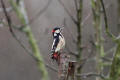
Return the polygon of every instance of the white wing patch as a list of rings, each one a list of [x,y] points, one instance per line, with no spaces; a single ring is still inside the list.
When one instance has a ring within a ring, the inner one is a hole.
[[[55,34],[54,32],[54,36],[57,36],[56,32]]]

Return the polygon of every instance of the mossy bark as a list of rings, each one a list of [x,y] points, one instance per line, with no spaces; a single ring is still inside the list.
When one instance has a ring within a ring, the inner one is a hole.
[[[81,0],[79,2],[79,6],[80,6],[77,12],[77,21],[78,19],[77,28],[77,34],[78,32],[77,43],[78,53],[77,60],[80,60],[81,58],[81,50],[82,52],[81,43],[81,25],[82,17],[82,13],[83,1]]]
[[[108,79],[105,80],[120,80],[120,39],[118,38],[117,40],[117,36],[116,38],[112,33],[110,33],[108,26],[107,18],[106,11],[105,9],[103,0],[100,0],[101,2],[102,7],[104,16],[105,26],[106,34],[111,38],[114,43],[116,43],[117,46],[115,54],[114,54],[112,63],[110,71],[110,75]],[[119,2],[120,4],[120,0],[118,0],[118,16],[120,12],[120,8],[119,10],[120,7]]]
[[[103,62],[99,59],[104,56],[104,50],[103,41],[102,32],[101,19],[101,5],[100,0],[91,0],[92,9],[93,15],[93,23],[95,31],[95,35],[96,43],[95,41],[96,49],[96,66],[98,74],[101,74],[102,68],[103,67],[102,63]],[[99,78],[96,78],[96,80],[99,80]]]
[[[81,29],[82,25],[81,27],[82,16],[83,2],[83,0],[79,0],[79,7],[77,11],[77,22],[78,20],[77,25],[77,34],[78,32],[77,41],[77,46],[78,52],[77,61],[80,62],[81,58],[82,50],[81,46],[81,42],[82,38],[81,37],[82,33]],[[81,72],[81,67],[78,67],[77,69],[77,73],[80,74]],[[79,76],[77,79],[77,80],[81,80]]]
[[[120,39],[114,39],[114,42],[116,42],[117,46],[115,54],[114,54],[112,63],[110,71],[110,75],[109,80],[120,80]],[[118,29],[120,29],[120,0],[118,0]]]
[[[120,0],[118,0],[118,30],[120,33]]]
[[[120,42],[119,42],[116,50],[112,64],[111,69],[110,76],[110,80],[120,80]]]
[[[46,69],[45,64],[43,60],[42,55],[41,56],[40,51],[36,41],[31,30],[30,26],[27,24],[29,23],[26,12],[24,5],[24,4],[23,0],[20,0],[19,3],[19,4],[14,2],[13,0],[9,0],[11,5],[16,13],[16,14],[21,22],[22,26],[22,29],[24,33],[25,33],[28,38],[30,46],[31,46],[32,50],[33,53],[35,58],[36,58],[37,64],[38,67],[42,75],[41,80],[49,80],[48,75],[48,73]]]

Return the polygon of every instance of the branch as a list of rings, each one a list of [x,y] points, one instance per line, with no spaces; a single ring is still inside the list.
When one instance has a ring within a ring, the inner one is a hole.
[[[112,62],[112,59],[105,57],[101,57],[101,59],[108,62]]]
[[[20,45],[26,52],[30,54],[30,57],[31,55],[34,59],[35,58],[29,50],[28,51],[22,42],[21,42],[15,34],[12,28],[12,23],[10,17],[7,12],[5,6],[4,2],[2,1],[4,0],[1,0],[1,4],[4,12],[5,14],[6,19],[8,23],[8,25],[6,26],[8,26],[11,33],[14,38]],[[0,23],[4,23],[2,24],[7,25],[3,22]]]
[[[78,5],[77,0],[74,0],[76,11],[78,11]]]
[[[85,18],[81,23],[82,27],[84,24],[90,17],[92,15],[91,12],[89,13],[88,14]]]
[[[1,2],[2,8],[5,14],[6,20],[7,20],[10,32],[14,35],[11,25],[11,21],[9,15],[7,13],[4,2],[2,1],[4,0],[1,0]]]
[[[13,10],[12,7],[8,7],[7,9],[6,7],[6,12],[11,12]],[[4,12],[3,8],[0,8],[0,12]]]
[[[14,36],[12,35],[19,44],[26,52],[27,53],[31,56],[32,56],[32,57],[36,62],[37,60],[31,51],[30,51],[25,47],[24,43],[21,42],[17,36]],[[46,67],[47,67],[56,72],[57,72],[57,69],[54,68],[47,64],[46,63]],[[20,29],[11,24],[13,26],[10,26],[17,30],[21,32]],[[2,24],[6,26],[8,26],[4,21],[0,21],[0,24]],[[13,33],[15,34],[14,31]]]
[[[62,1],[60,0],[57,1],[62,5],[64,9],[70,17],[72,21],[76,24],[78,24],[78,23],[74,18],[69,12]]]
[[[28,38],[29,42],[29,44],[30,44],[35,57],[37,60],[37,64],[39,68],[39,69],[41,72],[42,76],[42,80],[49,80],[48,75],[48,73],[45,66],[43,59],[41,55],[37,44],[32,32],[30,26],[26,24],[28,24],[29,23],[26,11],[24,6],[24,2],[21,0],[20,0],[19,5],[19,7],[13,0],[9,0],[11,5],[12,5],[12,6],[18,17],[22,24],[23,26],[24,24],[23,29],[23,30]]]
[[[104,4],[103,0],[100,0],[102,6],[104,18],[105,24],[105,28],[107,35],[111,38],[113,38],[111,39],[115,41],[116,38],[115,37],[112,33],[109,32],[108,24],[106,12],[104,5]]]
[[[120,41],[117,45],[117,47],[113,57],[112,65],[111,66],[110,72],[109,75],[110,73],[109,78],[112,80],[119,80],[120,76],[120,71],[119,73],[120,69],[120,63],[119,65],[120,59]]]
[[[44,64],[47,65],[45,66],[56,72],[58,72],[57,69],[56,69],[52,67],[48,64]]]
[[[43,14],[48,8],[52,0],[48,0],[48,2],[45,7],[41,10],[30,20],[29,25],[31,24]]]
[[[76,74],[77,77],[81,77],[85,78],[95,76],[95,77],[99,77],[105,80],[106,79],[105,76],[101,75],[103,74],[94,73],[90,72],[92,73],[80,74]]]
[[[81,57],[82,49],[81,45],[82,37],[82,33],[81,35],[82,31],[81,29],[82,27],[81,23],[82,21],[82,16],[83,4],[83,0],[79,0],[79,9],[77,11],[77,18],[78,24],[76,25],[77,27],[77,35],[78,33],[77,38],[77,45],[76,43],[78,52],[77,60],[79,61]],[[80,72],[80,71],[79,70],[79,72]],[[80,79],[79,78],[79,80],[80,80]]]
[[[64,17],[63,23],[64,27],[68,28],[65,30],[67,30],[69,35],[71,35],[71,36],[73,43],[74,43],[78,42],[75,40],[75,35],[72,35],[72,34],[68,27],[66,23],[66,19]]]

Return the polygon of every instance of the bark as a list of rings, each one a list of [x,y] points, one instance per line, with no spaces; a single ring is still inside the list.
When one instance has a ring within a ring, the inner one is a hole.
[[[81,29],[82,25],[81,27],[82,16],[83,2],[83,0],[79,0],[79,9],[77,11],[77,22],[78,20],[77,27],[77,31],[78,35],[77,40],[77,46],[78,52],[77,61],[80,62],[81,58],[82,51],[81,44],[81,39],[82,41],[81,34],[82,36],[81,32],[82,33]],[[77,69],[77,73],[80,74],[81,72],[81,67],[78,67]],[[77,80],[81,80],[79,76]]]
[[[103,67],[103,63],[100,59],[102,58],[100,57],[104,57],[104,50],[103,41],[102,32],[101,19],[101,5],[100,0],[96,0],[95,2],[95,0],[91,0],[92,7],[93,17],[93,23],[95,31],[95,35],[96,43],[95,41],[96,51],[96,65],[97,73],[100,74],[101,74]],[[100,80],[97,76],[96,80]]]
[[[110,80],[119,80],[120,78],[120,42],[119,42],[116,50],[114,58],[112,63],[110,75]]]

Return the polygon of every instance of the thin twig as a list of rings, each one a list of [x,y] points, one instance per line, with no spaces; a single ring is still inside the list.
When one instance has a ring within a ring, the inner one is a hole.
[[[4,2],[2,1],[4,0],[1,0],[1,4],[4,12],[5,14],[5,16],[7,20],[10,32],[14,35],[11,25],[11,21],[9,15],[7,13]]]
[[[92,73],[79,74],[76,74],[77,77],[81,77],[85,78],[95,76],[95,77],[99,77],[105,80],[106,79],[105,76],[104,76],[101,74],[94,73],[90,72]]]
[[[108,62],[112,62],[112,59],[105,57],[101,57],[101,59]]]
[[[78,11],[78,5],[77,0],[74,0],[76,11]]]
[[[111,38],[113,39],[111,40],[115,40],[115,36],[111,33],[110,32],[108,27],[108,23],[107,19],[106,10],[105,9],[103,0],[100,0],[102,6],[104,18],[105,24],[105,28],[107,35]]]
[[[68,29],[65,29],[68,31],[68,35],[70,35],[73,42],[76,43],[77,41],[75,39],[75,35],[73,35],[69,29],[69,28],[66,23],[66,19],[64,17],[63,23],[64,27]]]
[[[88,19],[89,19],[92,14],[91,12],[89,13],[88,14],[85,18],[81,23],[82,27]]]
[[[78,23],[75,19],[69,12],[67,8],[65,7],[64,3],[60,0],[57,1],[62,5],[64,9],[70,17],[72,21],[76,24],[78,24]]]
[[[34,20],[35,21],[47,10],[49,6],[52,1],[53,0],[48,0],[48,2],[45,7],[41,10],[30,20],[28,25],[32,24],[33,22],[34,24]]]
[[[7,9],[6,7],[6,12],[11,12],[13,10],[12,7],[8,7]],[[3,8],[0,8],[0,12],[3,12],[4,11]]]
[[[58,70],[52,67],[48,64],[44,64],[47,65],[45,66],[56,72],[58,72]]]

